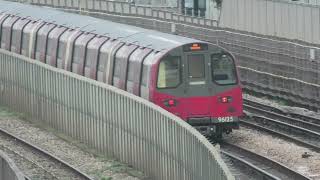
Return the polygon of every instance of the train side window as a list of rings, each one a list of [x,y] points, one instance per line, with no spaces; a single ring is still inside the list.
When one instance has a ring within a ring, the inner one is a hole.
[[[25,56],[29,56],[29,52],[28,50],[30,39],[30,35],[26,33],[23,33],[22,42],[22,49],[21,54]]]
[[[20,37],[20,35],[18,30],[14,29],[12,33],[11,49],[11,51],[16,52],[16,50],[18,46],[20,39],[19,35]]]
[[[46,63],[48,64],[51,57],[56,49],[54,45],[54,39],[52,38],[48,38],[47,48],[46,55]]]
[[[67,45],[67,43],[63,41],[59,41],[58,50],[57,65],[58,68],[63,68],[63,64],[62,63],[66,49]]]
[[[141,85],[147,87],[148,87],[148,82],[149,78],[148,77],[150,73],[150,66],[149,66],[145,64],[144,63],[142,70],[142,74]]]
[[[45,40],[44,42],[43,38],[40,38],[38,35],[36,43],[36,59],[39,60],[40,60],[40,55],[41,51],[45,45]]]
[[[128,66],[128,70],[127,81],[133,82],[134,81],[135,73],[138,73],[138,72],[133,71],[135,70],[134,67],[134,61],[129,61]],[[137,74],[136,74],[136,76],[140,76]]]
[[[116,56],[115,60],[114,69],[114,77],[120,77],[121,69],[121,59],[125,57],[120,56]]]
[[[72,63],[78,64],[80,63],[82,58],[83,58],[83,57],[82,53],[83,54],[81,50],[81,47],[76,45],[75,45],[73,53],[73,59]],[[74,72],[74,70],[71,71]]]
[[[181,57],[177,56],[165,56],[161,61],[159,65],[158,74],[157,88],[174,88],[178,86],[181,82]]]

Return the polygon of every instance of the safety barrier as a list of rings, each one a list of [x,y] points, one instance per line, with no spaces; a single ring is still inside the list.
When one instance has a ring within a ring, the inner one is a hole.
[[[0,180],[25,180],[25,178],[22,172],[18,169],[14,163],[4,152],[0,151]]]
[[[146,173],[151,179],[168,180],[176,179],[195,180],[208,180],[215,179],[219,180],[234,179],[222,160],[218,151],[197,131],[182,120],[159,107],[143,99],[111,86],[59,69],[50,66],[0,49],[0,102],[19,112],[23,112],[32,120],[49,126],[79,141],[83,142],[103,155],[115,157],[124,162]]]

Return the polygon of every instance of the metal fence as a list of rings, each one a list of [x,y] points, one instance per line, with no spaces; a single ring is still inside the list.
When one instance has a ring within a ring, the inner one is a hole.
[[[143,99],[111,86],[59,69],[44,64],[0,49],[0,102],[19,112],[27,113],[31,120],[48,125],[56,130],[84,143],[104,155],[118,158],[122,162],[127,163],[144,172],[152,179],[167,180],[177,179],[186,180],[208,180],[215,179],[219,180],[234,179],[222,160],[218,151],[197,131],[182,120],[157,106]]]
[[[18,169],[14,163],[4,152],[0,151],[0,180],[24,180],[24,176],[22,172]]]
[[[276,0],[245,0],[241,1],[237,0],[224,0],[223,3],[220,23],[220,27],[223,27],[252,32],[265,35],[281,37],[291,39],[296,39],[315,44],[320,44],[320,5],[303,4],[293,3]]]

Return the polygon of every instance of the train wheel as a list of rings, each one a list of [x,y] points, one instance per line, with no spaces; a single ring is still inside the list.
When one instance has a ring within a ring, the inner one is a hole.
[[[214,133],[213,131],[211,135],[210,135],[212,140],[216,141],[217,142],[223,141],[222,140],[223,128],[218,126],[217,125],[216,130]]]

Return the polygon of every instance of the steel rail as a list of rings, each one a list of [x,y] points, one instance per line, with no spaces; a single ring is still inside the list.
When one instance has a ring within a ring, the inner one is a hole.
[[[320,127],[320,119],[317,119],[317,118],[291,112],[285,112],[282,110],[278,108],[271,106],[270,106],[253,101],[247,99],[243,99],[244,105],[244,106],[248,106],[247,105],[261,109],[265,111],[273,112],[275,114],[284,115],[282,116],[287,116],[286,118],[289,120],[296,121],[296,120],[300,121],[304,121],[313,125],[316,125],[316,127]],[[320,131],[319,128],[318,130]]]
[[[314,144],[306,141],[302,139],[297,138],[287,134],[280,132],[274,130],[260,125],[258,125],[254,123],[242,120],[240,120],[240,124],[243,126],[247,127],[251,129],[262,131],[272,135],[286,140],[297,144],[315,151],[319,153],[320,153],[320,146]]]
[[[51,154],[48,152],[35,145],[32,144],[16,136],[1,128],[0,129],[0,134],[2,134],[5,136],[15,140],[15,142],[16,142],[34,150],[34,151],[51,159],[56,162],[57,162],[66,168],[70,170],[83,179],[92,180],[94,179],[90,177],[90,176],[82,172],[73,166],[57,157],[55,155]],[[26,176],[25,175],[25,179],[28,180],[31,178]]]
[[[224,143],[220,143],[222,149],[222,153],[235,160],[245,164],[245,166],[249,167],[253,169],[260,175],[261,179],[276,179],[289,180],[293,179],[298,180],[307,180],[311,179],[293,170],[288,167],[273,160],[264,156],[255,153],[249,150],[233,144],[231,144],[227,142],[222,142]]]
[[[282,122],[297,126],[302,128],[307,129],[313,132],[317,133],[320,133],[320,126],[320,125],[309,122],[295,118],[294,118],[277,113],[272,111],[271,108],[267,110],[265,110],[266,108],[260,106],[254,105],[250,105],[244,104],[244,109],[250,112],[251,113],[262,115],[269,118],[274,119],[276,119]],[[320,134],[319,134],[319,138],[320,136]]]

